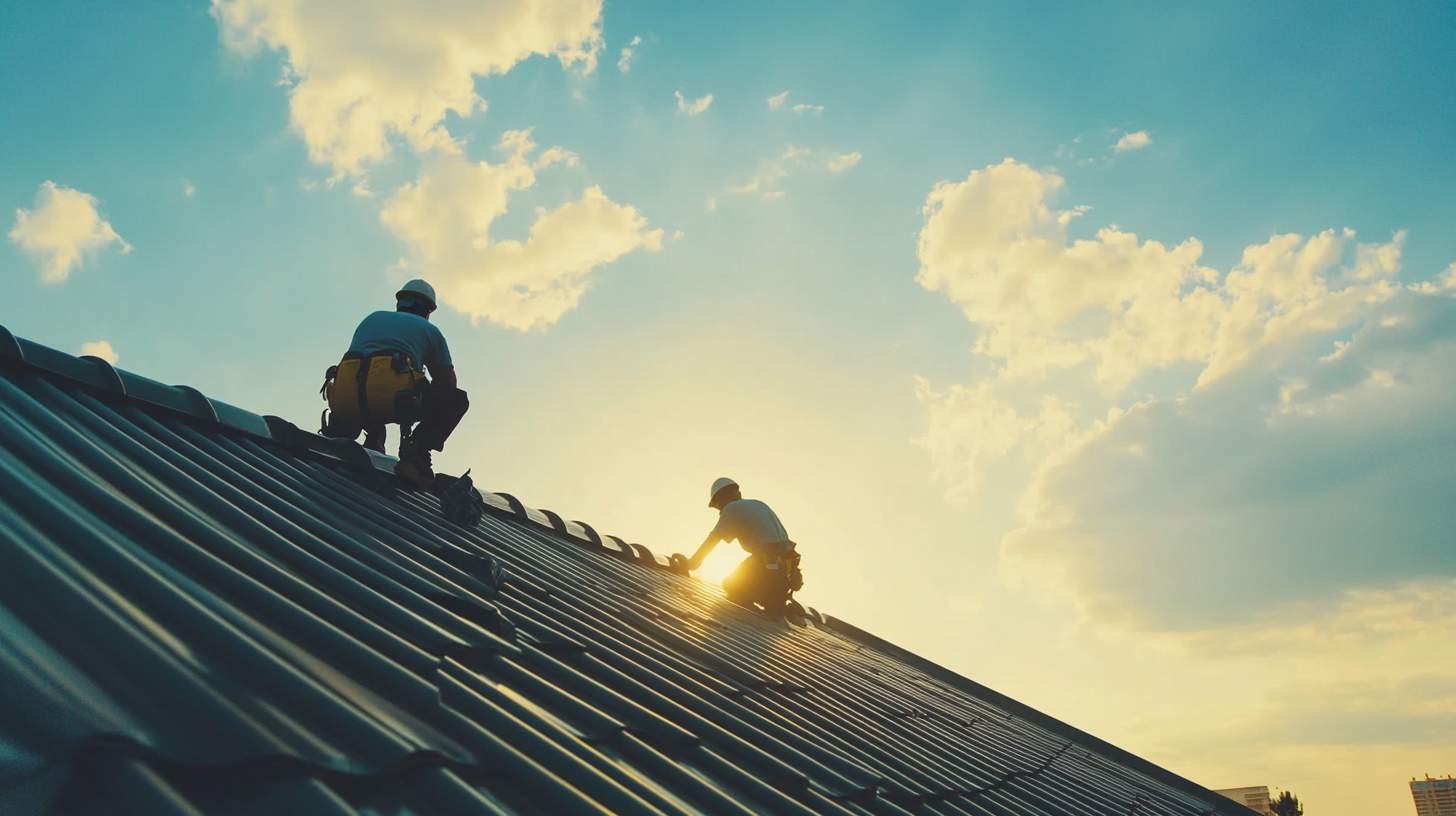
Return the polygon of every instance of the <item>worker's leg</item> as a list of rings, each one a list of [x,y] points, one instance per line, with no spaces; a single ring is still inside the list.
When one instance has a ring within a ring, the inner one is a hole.
[[[387,426],[382,424],[375,427],[365,429],[366,433],[365,440],[362,447],[374,450],[382,454],[385,453],[385,446],[387,439]]]
[[[466,393],[458,389],[431,388],[425,394],[421,408],[422,419],[400,444],[399,461],[395,469],[397,475],[416,486],[428,489],[434,482],[430,450],[443,451],[444,444],[470,406]]]
[[[742,605],[752,605],[757,594],[757,586],[762,580],[762,561],[756,556],[750,556],[745,559],[723,580],[722,585],[729,600]]]
[[[784,571],[784,566],[777,557],[766,560],[758,555],[747,557],[723,582],[723,587],[730,601],[745,606],[760,606],[771,618],[780,616],[789,597],[788,583]]]
[[[447,389],[431,387],[425,394],[421,411],[421,420],[410,436],[420,451],[442,451],[446,441],[468,410],[469,404],[466,392],[459,389]]]
[[[762,580],[758,583],[756,600],[769,617],[778,617],[782,615],[786,604],[790,597],[789,582],[785,560],[778,558],[770,558],[765,565]]]

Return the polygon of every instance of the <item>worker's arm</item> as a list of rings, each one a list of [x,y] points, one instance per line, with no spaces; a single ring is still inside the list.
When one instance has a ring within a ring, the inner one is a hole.
[[[432,386],[434,387],[448,390],[458,388],[455,372],[453,366],[447,366],[442,365],[429,368],[432,376]]]
[[[701,567],[704,560],[713,552],[720,540],[718,536],[710,534],[708,538],[698,547],[696,551],[687,562],[689,570],[695,570]]]
[[[703,562],[713,551],[720,542],[734,539],[738,537],[735,516],[725,510],[718,523],[701,544],[691,558],[683,559],[689,571],[699,569]],[[678,555],[674,560],[682,557]]]

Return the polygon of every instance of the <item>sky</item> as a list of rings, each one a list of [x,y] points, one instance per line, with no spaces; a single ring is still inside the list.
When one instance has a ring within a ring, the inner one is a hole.
[[[229,0],[114,4],[13,0],[0,5],[0,84],[1,324],[20,336],[316,429],[322,372],[346,350],[353,327],[411,277],[429,279],[471,410],[435,465],[662,552],[691,551],[714,522],[707,487],[724,474],[775,508],[803,552],[803,600],[1212,788],[1263,784],[1298,793],[1314,816],[1412,814],[1409,777],[1456,772],[1456,168],[1456,6],[1447,1],[1376,3],[738,3],[716,6],[582,0]],[[727,547],[703,572],[734,563]]]

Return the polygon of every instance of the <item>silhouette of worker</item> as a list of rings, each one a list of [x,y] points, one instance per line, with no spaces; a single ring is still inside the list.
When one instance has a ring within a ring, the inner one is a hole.
[[[425,281],[416,279],[405,284],[396,294],[396,311],[376,311],[361,321],[341,362],[328,370],[322,393],[329,406],[321,433],[327,437],[356,439],[362,430],[366,435],[364,446],[384,453],[387,424],[398,424],[402,430],[396,474],[416,487],[429,488],[434,480],[430,451],[443,451],[444,444],[470,406],[466,393],[458,388],[452,360],[444,335],[428,319],[436,308],[435,289]]]
[[[800,557],[777,516],[763,501],[742,498],[738,483],[726,477],[717,479],[711,487],[709,506],[720,511],[719,522],[690,559],[676,553],[671,557],[674,563],[695,571],[720,542],[736,539],[749,556],[721,583],[730,601],[750,608],[759,607],[772,618],[784,614],[787,605],[791,611],[800,609],[790,596],[804,585],[799,568]]]

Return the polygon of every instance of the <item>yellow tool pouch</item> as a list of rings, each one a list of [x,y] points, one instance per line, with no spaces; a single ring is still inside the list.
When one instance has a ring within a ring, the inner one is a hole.
[[[349,352],[337,366],[330,368],[321,392],[328,405],[332,424],[366,428],[390,423],[409,424],[420,419],[423,378],[406,355],[400,352],[378,352],[367,357],[357,352]]]

